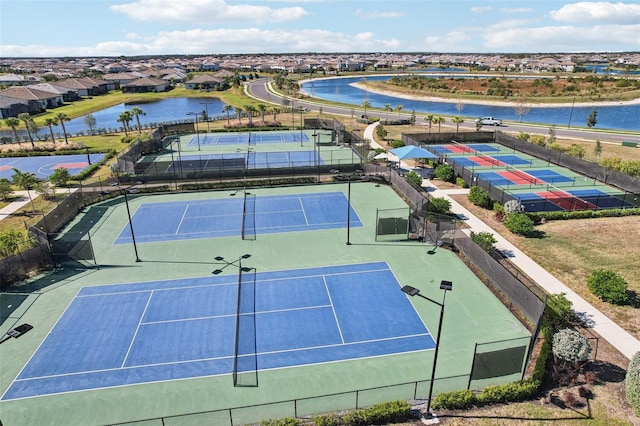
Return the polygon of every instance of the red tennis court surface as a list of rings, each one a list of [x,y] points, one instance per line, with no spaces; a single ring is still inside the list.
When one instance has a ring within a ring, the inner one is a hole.
[[[72,169],[81,169],[86,167],[89,166],[89,163],[85,161],[86,162],[65,163],[59,163],[52,168],[55,169],[65,168],[69,170]]]
[[[557,190],[555,191],[536,192],[537,195],[546,199],[551,202],[568,211],[590,209],[597,209],[596,205],[576,197],[564,191]]]
[[[475,156],[473,157],[469,157],[469,159],[475,163],[480,166],[505,166],[506,164],[501,161],[489,156]]]
[[[476,152],[476,150],[470,147],[461,145],[444,145],[445,148],[454,153],[469,153]]]
[[[0,166],[0,171],[6,171],[11,169],[13,167],[6,165],[4,166]]]
[[[536,178],[524,172],[515,170],[517,171],[501,171],[497,173],[505,178],[509,180],[513,183],[518,185],[533,184],[544,184],[545,181]]]

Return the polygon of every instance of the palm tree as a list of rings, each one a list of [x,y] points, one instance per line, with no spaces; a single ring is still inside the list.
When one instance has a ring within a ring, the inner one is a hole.
[[[146,114],[141,108],[137,107],[133,107],[131,111],[131,114],[136,120],[139,134],[141,134],[141,126],[139,117],[141,116],[145,116]]]
[[[454,116],[451,120],[452,122],[456,124],[456,136],[458,133],[460,124],[464,123],[464,119],[462,117],[458,116]]]
[[[5,119],[5,124],[11,128],[14,134],[15,139],[18,144],[19,146],[21,142],[19,136],[17,132],[17,127],[18,127],[20,123],[20,119],[13,117],[9,117]]]
[[[230,123],[230,111],[233,110],[233,106],[226,104],[225,104],[222,109],[222,112],[227,114],[227,125],[231,124]]]
[[[427,114],[429,115],[425,116],[425,119],[428,123],[429,128],[429,132],[430,134],[431,130],[433,122],[434,115],[432,114]]]
[[[395,106],[394,110],[398,112],[401,112],[403,109],[404,108],[403,105],[399,104]]]
[[[23,121],[25,125],[26,131],[27,129],[29,139],[33,149],[35,149],[35,146],[32,134],[31,132],[30,123],[32,119],[29,113],[22,113],[18,115],[18,119]]]
[[[364,109],[364,112],[363,117],[367,117],[367,108],[369,108],[371,107],[371,103],[367,100],[364,100],[361,105]]]
[[[245,106],[245,110],[248,114],[249,124],[251,127],[252,123],[252,118],[254,113],[257,112],[257,108],[252,104],[246,104]]]
[[[268,108],[267,105],[263,104],[264,103],[260,103],[257,105],[257,109],[260,111],[263,124],[265,121],[265,114]]]
[[[62,128],[65,141],[65,144],[68,144],[68,141],[65,124],[65,121],[69,121],[70,119],[65,113],[61,112],[60,112],[55,115],[55,119],[59,122]]]
[[[281,110],[277,107],[272,107],[271,110],[273,114],[273,116],[274,124],[277,120],[277,114],[281,112]]]
[[[239,107],[236,107],[234,108],[238,119],[239,123],[241,123],[242,112],[244,111],[243,108]]]
[[[45,126],[46,124],[49,128],[53,144],[54,143],[55,144],[56,140],[55,142],[54,134],[52,128],[53,126],[58,124],[58,122],[56,118],[47,118],[44,120]]]
[[[128,137],[129,123],[133,119],[130,111],[126,110],[119,115],[117,122],[121,122],[123,125],[125,133],[125,136]]]
[[[385,113],[386,111],[387,113],[387,121],[389,118],[389,112],[392,110],[391,105],[390,103],[386,103],[384,106]]]
[[[440,116],[435,116],[432,120],[433,123],[438,125],[438,132],[440,133],[441,128],[441,124],[445,121],[444,117]]]
[[[35,208],[30,192],[31,188],[32,190],[38,182],[38,180],[34,173],[27,172],[23,172],[13,167],[14,176],[13,174],[12,179],[13,184],[19,187],[27,192],[32,208],[33,213],[35,214]]]

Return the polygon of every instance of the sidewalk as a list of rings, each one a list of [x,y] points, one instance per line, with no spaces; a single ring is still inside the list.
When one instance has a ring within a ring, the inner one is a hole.
[[[430,181],[425,180],[423,186],[427,187],[431,196],[445,198],[451,202],[452,210],[460,216],[465,218],[464,221],[470,228],[463,231],[468,234],[472,231],[477,232],[491,232],[497,240],[496,248],[510,255],[509,259],[517,266],[550,294],[566,293],[566,298],[572,302],[574,311],[582,318],[592,324],[592,328],[624,355],[630,359],[636,352],[640,351],[640,341],[627,332],[544,269],[516,247],[450,197],[449,195],[468,193],[468,189],[441,190],[432,185]],[[365,129],[364,137],[370,139],[372,148],[381,147],[373,140],[373,133],[377,122]]]
[[[27,191],[15,191],[14,194],[17,198],[6,206],[0,210],[0,220],[4,219],[30,202],[29,195]],[[35,198],[39,195],[34,191],[30,191],[31,197]]]

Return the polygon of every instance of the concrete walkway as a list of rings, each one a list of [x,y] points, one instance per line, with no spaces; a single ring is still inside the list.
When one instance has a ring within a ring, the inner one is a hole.
[[[549,293],[554,294],[566,293],[566,297],[572,302],[574,311],[589,323],[595,331],[629,359],[636,353],[640,351],[640,341],[627,332],[544,269],[516,247],[450,197],[454,194],[466,194],[470,190],[464,189],[440,190],[425,179],[423,184],[432,196],[447,198],[451,203],[453,212],[462,217],[469,228],[463,231],[470,235],[470,231],[479,232],[491,232],[497,240],[496,248],[504,253],[509,253],[509,259],[518,267]],[[373,136],[377,122],[365,128],[364,137],[371,141],[371,147],[382,147],[375,142]],[[411,168],[404,164],[403,168]]]
[[[30,202],[29,195],[27,191],[14,191],[14,200],[6,206],[0,210],[0,220],[4,219]],[[28,191],[31,193],[31,197],[34,198],[40,195],[33,191]]]

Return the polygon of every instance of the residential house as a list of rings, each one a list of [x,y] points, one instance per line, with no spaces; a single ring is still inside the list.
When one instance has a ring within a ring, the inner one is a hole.
[[[159,92],[163,92],[167,91],[170,87],[170,83],[162,79],[151,77],[144,77],[133,81],[127,84],[122,85],[121,88],[123,93],[140,93]]]
[[[185,83],[185,88],[192,90],[196,89],[205,90],[217,90],[225,83],[223,78],[216,77],[210,74],[200,74]]]
[[[31,88],[40,90],[46,92],[57,94],[62,96],[63,102],[72,102],[76,101],[80,99],[79,93],[75,90],[60,86],[54,83],[40,83],[29,86]]]
[[[62,95],[60,94],[48,92],[32,88],[29,86],[13,86],[0,91],[0,97],[21,100],[28,102],[30,101],[34,103],[29,103],[29,114],[36,114],[44,111],[48,108],[54,108],[63,105],[64,101]]]

